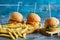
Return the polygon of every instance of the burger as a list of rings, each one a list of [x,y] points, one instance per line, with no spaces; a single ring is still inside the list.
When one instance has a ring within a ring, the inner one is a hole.
[[[38,23],[42,20],[41,19],[37,14],[33,13],[32,13],[28,15],[27,18],[27,23],[33,25],[36,23]]]
[[[33,31],[37,30],[41,28],[41,23],[40,25],[41,18],[37,15],[39,14],[34,13],[30,13],[27,17],[27,19],[26,23],[32,26],[33,28],[33,30],[31,31]]]
[[[9,23],[19,23],[23,22],[23,15],[21,13],[17,12],[12,12],[10,16],[9,17]]]
[[[51,32],[56,31],[56,29],[57,29],[59,24],[59,20],[57,18],[53,17],[46,19],[44,25],[44,27],[46,31],[50,31]]]

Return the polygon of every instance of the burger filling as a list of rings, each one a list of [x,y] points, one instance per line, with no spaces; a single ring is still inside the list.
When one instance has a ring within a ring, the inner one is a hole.
[[[46,27],[46,31],[54,30],[56,28],[60,28],[60,25],[56,26],[58,27],[54,27],[48,26]]]

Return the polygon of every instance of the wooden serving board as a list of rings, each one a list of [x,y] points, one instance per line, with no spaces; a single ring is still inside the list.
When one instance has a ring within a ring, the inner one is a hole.
[[[43,27],[41,30],[40,28],[40,33],[44,35],[49,36],[58,35],[59,37],[60,33],[60,28],[57,28],[56,31],[53,32],[45,31]]]

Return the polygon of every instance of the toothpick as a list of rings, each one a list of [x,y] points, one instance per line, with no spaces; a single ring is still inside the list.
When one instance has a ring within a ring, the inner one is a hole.
[[[17,13],[19,10],[20,3],[21,3],[23,2],[18,2],[17,9]]]
[[[51,5],[49,3],[49,12],[51,18]]]
[[[37,4],[35,1],[34,10],[34,14],[36,12],[36,8]]]

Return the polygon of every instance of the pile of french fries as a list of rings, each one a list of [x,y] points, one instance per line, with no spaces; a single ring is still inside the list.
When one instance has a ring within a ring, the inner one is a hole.
[[[26,38],[26,34],[30,33],[34,31],[34,27],[31,26],[31,25],[24,23],[25,24],[18,23],[16,24],[4,24],[2,25],[1,23],[0,28],[0,36],[3,36],[11,38],[15,40],[15,39],[19,37],[22,38]]]

